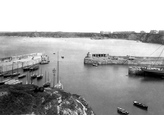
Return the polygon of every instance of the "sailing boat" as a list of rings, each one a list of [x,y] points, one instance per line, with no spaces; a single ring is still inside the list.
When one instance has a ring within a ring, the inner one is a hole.
[[[40,75],[38,70],[37,80],[39,80],[43,78],[42,71],[42,67],[41,69],[41,73]]]
[[[146,68],[142,67],[141,70],[143,71],[144,75],[155,77],[157,77],[164,78],[164,68],[162,67],[144,67]]]
[[[26,84],[29,84],[28,80],[29,72],[27,74]]]
[[[13,62],[12,64],[12,73],[11,77],[14,77],[20,75],[20,73],[18,73],[18,62],[17,62]],[[14,64],[16,63],[17,65],[17,72],[15,72],[13,71],[14,69]]]
[[[21,74],[20,73],[19,71],[18,73],[18,62],[13,62],[12,64],[12,68],[11,72],[8,72],[2,76],[6,77],[15,77]],[[14,63],[17,63],[17,69],[16,67],[17,72],[14,72]]]
[[[37,76],[36,71],[34,74],[32,71],[31,80],[32,80],[36,78],[37,78]]]
[[[43,87],[46,87],[44,88],[49,87],[51,86],[49,79],[49,72],[48,75],[48,81],[46,81],[46,70],[45,73],[45,84],[44,82]]]
[[[141,71],[142,70],[144,75],[149,76],[161,78],[164,78],[164,67],[155,67],[152,65],[151,67],[150,65],[146,67],[141,67]],[[160,57],[164,49],[164,47],[160,55],[158,56]]]
[[[63,89],[63,86],[60,81],[59,72],[59,52],[57,52],[57,85],[56,83],[55,88],[62,89]],[[64,56],[60,57],[63,58],[64,58]]]
[[[62,89],[63,89],[63,85],[61,84],[60,79],[57,84],[56,83],[55,88]]]

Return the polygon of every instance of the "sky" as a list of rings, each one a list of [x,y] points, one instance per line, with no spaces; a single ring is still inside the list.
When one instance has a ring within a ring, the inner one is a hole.
[[[92,32],[109,31],[113,32],[114,31],[139,31],[143,30],[147,32],[151,30],[164,30],[164,5],[162,0],[0,0],[0,31],[54,31],[77,32]]]

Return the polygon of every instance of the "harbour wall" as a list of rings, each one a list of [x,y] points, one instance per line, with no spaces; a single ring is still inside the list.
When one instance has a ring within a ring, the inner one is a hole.
[[[16,56],[13,56],[5,58],[1,58],[0,61],[0,73],[3,72],[5,72],[13,70],[19,68],[25,67],[31,65],[40,63],[45,56],[43,53],[31,53],[33,54],[28,54]]]
[[[144,57],[128,56],[111,56],[108,54],[94,54],[88,53],[86,57],[84,59],[84,64],[92,64],[96,63],[100,65],[116,64],[119,65],[156,65],[163,66],[164,64],[164,58],[162,57]]]
[[[140,66],[132,66],[128,68],[128,74],[131,75],[144,75],[144,72],[142,71]]]

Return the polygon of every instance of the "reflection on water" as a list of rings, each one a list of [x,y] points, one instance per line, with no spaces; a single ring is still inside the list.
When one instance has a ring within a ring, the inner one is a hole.
[[[147,44],[139,42],[122,40],[91,40],[86,38],[77,39],[71,38],[65,39],[43,38],[9,38],[5,39],[0,37],[0,51],[1,57],[37,52],[43,52],[50,56],[50,62],[48,65],[44,65],[40,66],[40,70],[35,72],[40,72],[42,68],[43,75],[46,71],[48,77],[48,72],[51,81],[53,78],[52,70],[57,66],[56,62],[57,58],[53,53],[58,51],[60,52],[60,56],[64,56],[64,59],[60,59],[60,73],[61,81],[64,86],[65,90],[72,93],[77,93],[81,95],[86,99],[93,109],[97,115],[118,115],[116,108],[119,106],[128,110],[130,114],[137,115],[160,115],[164,114],[164,102],[163,98],[164,92],[164,80],[155,81],[151,79],[147,78],[137,77],[132,77],[128,76],[128,66],[111,65],[101,66],[96,67],[84,65],[83,60],[87,53],[87,52],[96,53],[108,53],[111,55],[127,55],[148,56],[160,46],[156,44]],[[146,112],[137,108],[133,106],[133,100],[137,100],[144,103],[149,106],[149,110]],[[34,80],[34,84],[42,85],[45,79],[44,77],[41,81]],[[162,49],[161,48],[151,56],[159,56]],[[24,82],[27,80],[24,78]]]

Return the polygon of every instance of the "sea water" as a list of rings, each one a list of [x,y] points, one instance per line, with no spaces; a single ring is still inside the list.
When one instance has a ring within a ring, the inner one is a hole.
[[[107,40],[92,40],[88,38],[37,38],[15,37],[0,37],[0,58],[14,55],[18,55],[38,52],[42,52],[46,54],[50,57],[50,63],[46,65],[41,65],[39,70],[33,73],[44,74],[44,78],[40,81],[34,80],[34,84],[41,86],[45,81],[45,74],[47,79],[52,80],[52,87],[54,77],[52,69],[57,68],[57,52],[59,52],[59,71],[60,80],[64,87],[67,92],[74,93],[78,94],[85,98],[94,111],[98,115],[117,115],[117,107],[121,107],[127,110],[130,114],[137,115],[164,115],[164,101],[163,97],[164,93],[164,82],[163,80],[138,77],[137,76],[133,77],[128,75],[128,66],[112,65],[106,65],[97,67],[84,65],[84,58],[88,52],[95,53],[107,53],[110,55],[120,55],[127,56],[125,55],[144,56],[164,56],[164,54],[160,55],[164,47],[160,45],[156,44],[149,44],[140,42],[124,40],[109,39]],[[148,111],[141,110],[132,105],[134,100],[141,102],[149,106]],[[23,78],[23,83],[26,83],[27,78]],[[60,58],[62,55],[65,58]],[[28,73],[29,76],[32,73]],[[56,72],[55,75],[56,78]]]

